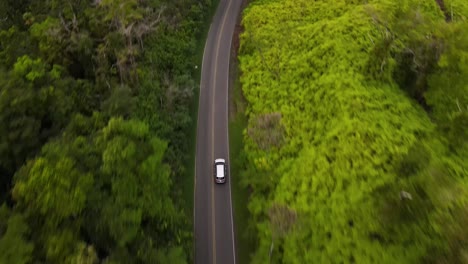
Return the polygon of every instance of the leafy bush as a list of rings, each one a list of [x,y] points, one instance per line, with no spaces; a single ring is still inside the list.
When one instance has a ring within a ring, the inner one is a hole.
[[[466,204],[466,152],[452,152],[445,140],[446,134],[437,129],[441,124],[431,120],[441,114],[425,112],[426,102],[440,113],[450,114],[445,103],[436,103],[443,98],[436,91],[463,98],[463,88],[453,93],[442,86],[434,87],[440,62],[455,48],[464,44],[449,44],[450,39],[441,33],[443,27],[458,28],[454,25],[446,26],[443,15],[436,2],[402,1],[332,1],[264,1],[256,1],[244,12],[240,62],[242,90],[249,103],[247,110],[249,125],[244,134],[247,169],[242,174],[242,182],[252,190],[248,207],[252,215],[251,223],[257,227],[259,242],[252,263],[266,263],[270,258],[273,263],[410,263],[433,261],[459,261],[464,257],[462,238],[452,236],[450,230],[461,226],[464,221],[455,219],[449,208],[457,208],[456,213],[462,213]],[[284,138],[279,148],[264,148],[265,133],[256,132],[262,127],[260,119],[274,112],[281,116],[280,123],[284,130]],[[288,221],[270,226],[268,208],[282,203],[298,215],[286,236],[275,236],[275,226],[283,226]],[[458,125],[449,129],[454,133],[462,133]],[[451,81],[463,83],[461,78],[453,77]],[[419,100],[424,108],[414,102],[411,97]]]

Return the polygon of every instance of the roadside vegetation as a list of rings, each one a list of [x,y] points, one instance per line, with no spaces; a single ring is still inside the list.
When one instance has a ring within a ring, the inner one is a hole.
[[[249,256],[255,247],[255,230],[249,227],[249,212],[246,206],[248,204],[249,192],[245,185],[241,185],[241,173],[245,168],[246,164],[243,149],[243,131],[247,126],[247,119],[245,114],[246,102],[244,97],[243,97],[239,79],[240,75],[238,71],[237,49],[231,54],[230,77],[230,100],[229,127],[231,174],[231,182],[234,220],[235,230],[237,259],[238,263],[249,263]],[[234,36],[234,42],[238,43],[237,36]]]
[[[257,238],[255,252],[250,256],[253,263],[468,263],[468,258],[468,85],[468,4],[464,0],[427,1],[405,0],[400,1],[322,0],[255,0],[243,13],[239,61],[243,93],[248,103],[246,111],[248,125],[244,131],[243,150],[245,168],[241,173],[241,184],[250,191],[248,207],[251,216],[247,228],[254,231]]]
[[[154,1],[150,0],[50,1],[23,0],[19,1],[3,1],[0,5],[0,263],[191,263],[193,259],[192,212],[183,208],[191,207],[192,200],[182,193],[187,189],[175,182],[190,183],[194,175],[188,175],[185,161],[190,159],[190,143],[187,139],[194,121],[189,110],[198,84],[194,67],[198,62],[196,43],[202,32],[205,19],[210,13],[212,1]]]

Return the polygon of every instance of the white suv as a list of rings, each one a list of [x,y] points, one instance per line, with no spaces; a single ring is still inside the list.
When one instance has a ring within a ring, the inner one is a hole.
[[[226,183],[227,169],[226,163],[224,159],[216,159],[214,163],[214,170],[215,182],[218,183]]]

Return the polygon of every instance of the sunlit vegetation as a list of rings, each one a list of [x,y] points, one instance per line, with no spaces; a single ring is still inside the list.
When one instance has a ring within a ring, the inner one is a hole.
[[[192,75],[196,58],[195,44],[212,1],[149,1],[131,0],[63,1],[22,0],[18,1],[1,1],[0,8],[0,263],[20,264],[25,263],[191,263],[193,257],[191,215],[186,215],[180,187],[174,184],[174,179],[182,177],[186,169],[183,161],[188,155],[187,133],[192,122],[189,109],[196,86]]]
[[[468,5],[462,0],[441,1],[391,0],[370,1],[350,0],[256,0],[243,12],[244,31],[241,36],[240,63],[242,89],[248,103],[246,112],[250,123],[244,132],[244,160],[247,168],[242,172],[242,183],[250,192],[248,207],[251,215],[248,228],[256,230],[257,246],[250,260],[254,263],[468,263],[468,255],[468,97]]]

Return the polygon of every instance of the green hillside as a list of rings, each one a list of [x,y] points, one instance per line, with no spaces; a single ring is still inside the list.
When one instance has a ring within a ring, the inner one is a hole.
[[[242,183],[251,191],[248,207],[251,214],[250,225],[257,231],[258,241],[251,263],[409,263],[468,263],[468,166],[468,28],[466,4],[462,0],[446,2],[444,11],[435,1],[358,1],[256,0],[243,12],[244,31],[241,36],[240,63],[242,90],[248,102],[247,114],[249,121],[244,133],[246,167],[242,174]]]

